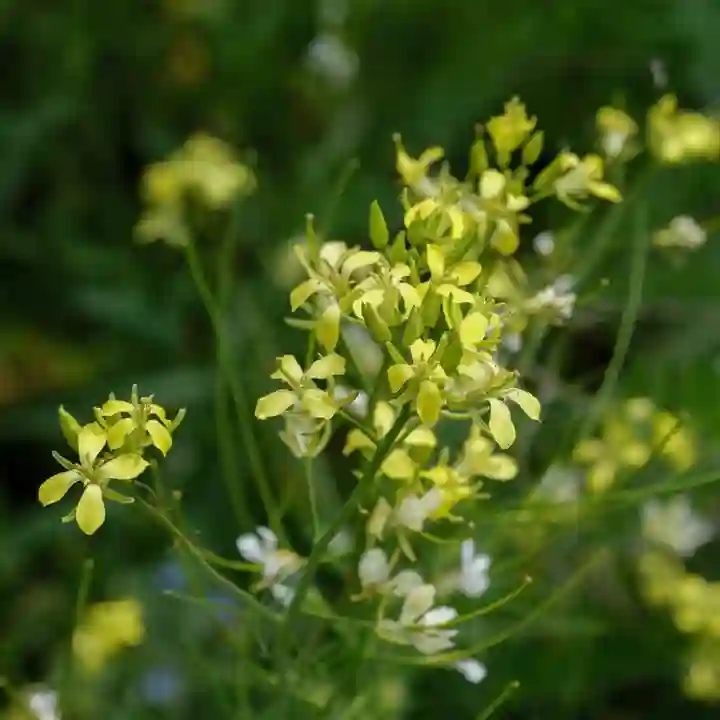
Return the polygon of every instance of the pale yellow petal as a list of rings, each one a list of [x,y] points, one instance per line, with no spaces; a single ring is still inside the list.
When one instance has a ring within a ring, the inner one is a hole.
[[[279,369],[270,376],[274,379],[277,379],[294,384],[299,384],[303,377],[303,371],[295,356],[287,354],[278,358],[278,363]]]
[[[128,434],[129,434],[135,429],[135,421],[131,418],[126,417],[114,423],[108,428],[107,435],[107,439],[108,447],[112,450],[116,450],[123,445]]]
[[[436,384],[430,381],[424,381],[420,384],[420,388],[416,402],[417,413],[423,423],[427,427],[433,427],[439,419],[443,403],[442,395]]]
[[[342,265],[342,273],[345,277],[349,277],[353,273],[360,269],[367,268],[377,263],[380,258],[380,253],[373,251],[358,251],[349,256]]]
[[[515,440],[516,434],[509,409],[504,403],[496,399],[489,399],[490,408],[489,429],[495,440],[500,447],[505,449],[511,446]]]
[[[152,441],[153,445],[165,455],[167,454],[172,444],[172,438],[171,434],[163,424],[157,420],[149,420],[146,424],[146,429]]]
[[[390,367],[387,372],[390,388],[392,393],[397,393],[414,375],[413,370],[408,364],[397,364]]]
[[[518,388],[514,388],[507,391],[506,396],[520,407],[531,420],[539,421],[541,409],[540,403],[535,396],[524,390]]]
[[[328,420],[332,418],[336,413],[338,409],[338,405],[327,392],[317,389],[311,389],[306,391],[302,394],[301,401],[302,405],[312,417]]]
[[[281,415],[285,412],[295,403],[296,397],[294,393],[288,390],[278,390],[259,399],[256,405],[255,412],[255,416],[259,419],[264,419]]]
[[[346,369],[346,362],[344,358],[337,354],[332,353],[317,360],[311,365],[307,371],[306,376],[312,379],[327,379],[331,377],[344,374]]]
[[[460,338],[463,345],[475,346],[483,341],[488,328],[489,322],[485,315],[479,312],[470,312],[462,321],[459,328]]]
[[[79,472],[72,470],[68,470],[52,476],[43,482],[38,491],[38,498],[42,505],[46,506],[57,502],[63,498],[72,485],[81,480],[81,476]]]
[[[97,469],[97,477],[102,480],[108,480],[112,479],[121,480],[131,480],[137,477],[148,467],[149,463],[136,453],[127,453],[114,458],[105,463]]]
[[[134,407],[130,402],[113,399],[111,399],[104,403],[100,409],[102,416],[110,416],[122,413],[131,413],[134,411]]]
[[[461,286],[466,286],[473,282],[480,274],[482,270],[480,263],[468,261],[460,263],[454,267],[450,273],[450,277],[454,279],[457,284]]]
[[[106,442],[106,434],[98,423],[90,423],[82,428],[78,436],[78,451],[81,462],[93,464]]]
[[[353,428],[347,435],[346,442],[342,453],[347,456],[358,450],[367,450],[374,451],[376,447],[375,443],[363,432],[357,428]]]
[[[88,535],[94,534],[100,527],[104,523],[106,514],[104,504],[101,488],[98,485],[92,484],[86,487],[76,509],[76,521],[81,530]]]
[[[390,452],[381,465],[381,471],[388,477],[395,480],[410,480],[414,477],[416,469],[415,464],[408,454],[402,449],[396,448]]]
[[[319,280],[311,278],[305,281],[293,289],[290,294],[290,300],[291,310],[294,312],[306,302],[311,297],[320,290],[322,289],[323,285]]]
[[[442,279],[445,273],[445,260],[443,252],[439,246],[432,244],[428,244],[426,250],[426,256],[427,262],[433,281],[437,282]]]
[[[331,303],[325,310],[317,321],[315,327],[315,334],[319,343],[328,352],[332,352],[338,344],[340,332],[341,309],[337,303]]]

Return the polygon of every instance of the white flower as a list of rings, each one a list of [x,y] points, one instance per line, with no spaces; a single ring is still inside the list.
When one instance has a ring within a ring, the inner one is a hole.
[[[538,254],[544,257],[551,255],[554,251],[555,247],[554,234],[549,231],[545,231],[538,234],[533,240],[533,247]]]
[[[453,667],[465,677],[465,679],[474,684],[480,683],[487,676],[487,669],[485,665],[474,659],[470,658],[468,659],[460,660],[453,663]]]
[[[248,561],[262,566],[263,578],[262,586],[270,588],[274,598],[285,605],[289,604],[292,599],[293,590],[284,582],[302,566],[302,559],[292,551],[278,549],[278,540],[276,536],[268,527],[257,527],[256,533],[249,533],[241,535],[236,542],[239,553]]]
[[[456,610],[447,606],[432,607],[437,589],[431,584],[422,584],[411,589],[406,596],[398,620],[383,619],[378,625],[377,632],[386,641],[404,645],[412,645],[420,652],[427,655],[435,654],[454,647],[454,639],[459,630],[440,627],[454,620],[457,616]]]
[[[520,333],[513,332],[507,333],[502,336],[502,345],[509,353],[516,354],[521,350],[523,343],[522,336]]]
[[[438,489],[434,488],[427,492],[424,496],[420,497],[414,494],[406,495],[395,510],[394,515],[394,519],[396,523],[409,529],[416,532],[421,532],[425,522],[428,518],[442,503],[442,495]]]
[[[28,708],[38,720],[60,720],[61,716],[58,709],[58,697],[55,691],[43,688],[32,691],[28,694],[27,701]]]
[[[658,58],[653,58],[650,62],[649,66],[655,88],[661,89],[666,87],[668,83],[667,71],[664,62]]]
[[[697,222],[694,218],[686,215],[682,215],[676,217],[670,221],[668,227],[657,232],[654,237],[654,245],[662,247],[679,247],[687,249],[695,249],[705,244],[707,239],[707,233]]]
[[[352,551],[353,547],[353,538],[349,531],[343,529],[338,532],[328,545],[328,552],[335,557],[341,557],[346,555]]]
[[[577,295],[571,291],[574,281],[570,275],[564,275],[557,278],[555,282],[539,291],[536,295],[526,301],[526,310],[531,313],[548,312],[564,320],[571,318],[574,311]]]
[[[399,597],[404,597],[414,588],[423,584],[423,580],[417,572],[410,570],[405,570],[398,573],[394,578],[390,578],[390,566],[385,552],[379,548],[373,548],[364,552],[360,559],[358,567],[358,573],[361,585],[364,590],[375,590],[381,592],[390,592]]]
[[[475,544],[471,538],[462,542],[461,547],[461,568],[459,582],[459,590],[469,598],[479,598],[488,588],[490,583],[488,573],[491,563],[490,557],[485,554],[475,554]]]
[[[643,534],[648,540],[669,546],[679,555],[685,557],[691,556],[697,548],[708,542],[714,534],[714,529],[711,523],[699,517],[693,510],[688,498],[682,494],[664,503],[656,500],[649,501],[642,509],[642,526]]]
[[[336,34],[324,33],[314,38],[308,49],[308,64],[312,69],[340,87],[344,87],[351,83],[357,73],[359,62],[358,57]]]

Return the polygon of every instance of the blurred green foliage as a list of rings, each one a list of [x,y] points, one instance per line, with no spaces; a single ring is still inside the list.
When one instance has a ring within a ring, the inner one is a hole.
[[[240,209],[229,326],[244,384],[253,397],[265,388],[272,358],[298,341],[282,322],[287,309],[286,288],[276,280],[286,241],[303,231],[305,212],[315,212],[324,232],[352,243],[365,241],[368,204],[377,197],[396,226],[400,221],[391,136],[397,130],[412,153],[432,144],[443,145],[460,175],[474,126],[518,93],[546,131],[548,152],[566,145],[591,150],[596,108],[618,99],[639,119],[658,95],[649,66],[659,59],[684,106],[703,108],[720,101],[720,6],[711,0],[576,1],[352,0],[344,2],[195,0],[20,3],[3,0],[1,33],[4,68],[0,122],[0,248],[4,290],[0,297],[0,643],[0,673],[18,684],[42,680],[68,640],[83,558],[94,556],[93,600],[135,594],[147,604],[149,638],[130,665],[105,680],[103,718],[226,716],[223,684],[243,676],[243,667],[211,672],[204,664],[210,652],[222,667],[218,641],[226,631],[213,604],[199,610],[158,593],[178,580],[176,567],[166,565],[170,543],[138,513],[119,513],[90,541],[37,506],[36,488],[53,469],[50,451],[61,446],[55,411],[61,402],[82,418],[111,391],[125,395],[135,381],[168,407],[188,406],[188,414],[165,474],[184,493],[186,513],[205,545],[232,557],[237,528],[220,482],[212,413],[215,342],[180,255],[158,245],[141,248],[132,242],[142,170],[201,129],[220,136],[239,149],[258,172],[258,193]],[[500,713],[507,717],[608,720],[714,716],[712,709],[685,701],[678,686],[680,641],[662,614],[652,615],[627,589],[631,568],[622,562],[596,570],[572,606],[491,654],[492,675],[479,689],[441,671],[418,673],[408,712],[411,718],[472,717],[515,678],[523,685]],[[720,349],[719,240],[716,223],[705,248],[678,261],[656,254],[649,261],[641,310],[620,393],[650,395],[670,409],[691,413],[710,448],[718,445]],[[563,375],[591,395],[611,353],[627,293],[633,214],[622,212],[610,230],[605,257],[585,288],[596,294],[601,277],[608,280],[597,301],[569,327]],[[507,606],[505,621],[516,622],[551,593],[559,568],[581,565],[580,536],[614,550],[624,545],[631,507],[590,518],[548,540],[546,551],[523,565],[538,581],[523,604]],[[720,175],[716,166],[673,170],[653,177],[642,195],[652,230],[681,212],[709,220],[720,211]],[[285,494],[299,493],[300,471],[267,427],[255,428],[269,473]],[[586,409],[559,399],[533,447],[532,461],[540,472],[563,428]],[[185,696],[155,710],[139,682],[167,690],[169,672],[188,673]],[[317,39],[335,33],[351,56],[322,63]],[[337,446],[331,446],[328,469],[344,493],[347,470]],[[520,251],[526,254],[532,235],[564,219],[557,207],[535,221]],[[700,555],[697,568],[716,578],[720,569],[711,551]],[[720,508],[707,489],[703,506],[716,513]],[[594,225],[577,242],[591,243]],[[259,502],[250,514],[263,521]]]

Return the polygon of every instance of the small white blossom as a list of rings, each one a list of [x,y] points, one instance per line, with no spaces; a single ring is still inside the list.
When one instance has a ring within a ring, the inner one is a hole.
[[[538,234],[533,240],[533,247],[538,254],[544,257],[550,256],[554,252],[555,246],[554,234],[550,231],[545,231]]]
[[[351,49],[335,34],[326,32],[315,37],[308,48],[307,62],[310,68],[315,72],[325,77],[339,87],[345,87],[351,83],[357,74],[359,63],[359,59],[356,53]]]
[[[359,579],[363,590],[375,590],[379,592],[388,592],[400,597],[404,597],[414,588],[423,584],[423,580],[417,572],[410,570],[404,570],[398,573],[394,578],[390,578],[390,565],[384,551],[379,548],[373,548],[364,552],[359,561],[358,570]]]
[[[696,249],[706,243],[707,239],[707,233],[697,222],[694,218],[686,215],[676,216],[669,224],[668,227],[657,232],[654,237],[654,245],[662,247],[679,247],[687,249]]]
[[[426,521],[433,512],[439,508],[442,503],[442,495],[438,489],[434,488],[421,497],[414,494],[406,495],[395,510],[393,516],[396,523],[409,529],[416,532],[421,532]]]
[[[457,618],[457,611],[453,608],[446,606],[433,607],[436,591],[434,585],[424,584],[412,588],[406,596],[398,620],[383,619],[378,625],[377,632],[383,639],[397,644],[414,646],[419,652],[428,655],[439,653],[454,647],[454,639],[459,630],[441,627]]]
[[[574,502],[578,500],[580,492],[580,479],[577,471],[567,467],[559,465],[552,465],[547,470],[537,487],[535,493],[536,498],[560,504]]]
[[[467,539],[461,543],[461,566],[459,582],[459,590],[469,598],[477,598],[486,592],[490,583],[488,572],[492,561],[487,554],[475,554],[475,545],[473,539]]]
[[[571,319],[576,304],[577,296],[572,290],[574,279],[568,275],[564,275],[557,278],[555,282],[539,291],[536,295],[526,301],[526,311],[533,313],[548,312],[564,320]]]
[[[241,535],[236,542],[239,553],[248,561],[262,566],[263,578],[263,586],[270,588],[274,598],[285,605],[289,604],[292,599],[292,588],[288,586],[286,582],[290,576],[299,570],[302,564],[302,559],[292,551],[278,549],[278,540],[276,536],[268,527],[257,527],[256,532]]]
[[[49,689],[43,688],[31,691],[27,697],[27,705],[29,709],[38,720],[60,720],[61,716],[58,707],[58,697],[56,692]]]
[[[696,515],[686,495],[680,495],[663,503],[657,500],[650,500],[642,509],[642,527],[644,536],[650,541],[659,543],[670,547],[679,555],[683,557],[689,557],[701,546],[708,542],[714,534],[713,524]]]
[[[479,684],[487,676],[487,669],[485,665],[474,659],[470,658],[468,659],[460,660],[453,663],[453,667],[465,677],[465,679],[474,684]]]

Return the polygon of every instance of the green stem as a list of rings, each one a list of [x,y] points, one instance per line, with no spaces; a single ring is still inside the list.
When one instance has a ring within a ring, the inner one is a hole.
[[[249,417],[249,407],[244,389],[233,370],[233,358],[224,334],[222,319],[205,276],[194,242],[190,241],[186,249],[186,256],[190,272],[214,331],[216,338],[219,364],[229,385],[242,440],[250,462],[252,478],[267,512],[270,526],[280,539],[285,539],[282,524],[261,457]],[[236,512],[242,512],[243,498],[236,483],[230,483],[228,490]]]
[[[593,432],[609,400],[614,393],[632,340],[641,305],[647,259],[647,251],[650,240],[650,235],[646,220],[646,207],[642,202],[635,216],[635,240],[630,271],[628,299],[623,312],[612,357],[605,371],[602,384],[598,391],[596,401],[590,409],[580,430],[579,438],[585,438]]]
[[[313,543],[318,536],[320,531],[320,523],[316,496],[312,470],[313,465],[312,458],[308,456],[304,462],[305,475],[308,489],[308,496],[311,513],[312,523],[312,533]]]
[[[316,542],[306,564],[297,586],[293,599],[288,608],[286,617],[279,640],[280,657],[289,657],[288,645],[305,596],[310,588],[316,573],[331,541],[351,518],[358,505],[372,484],[383,461],[392,448],[396,440],[402,431],[409,417],[410,411],[407,405],[399,415],[391,429],[383,439],[372,459],[368,464],[359,482],[340,511],[320,538]]]

